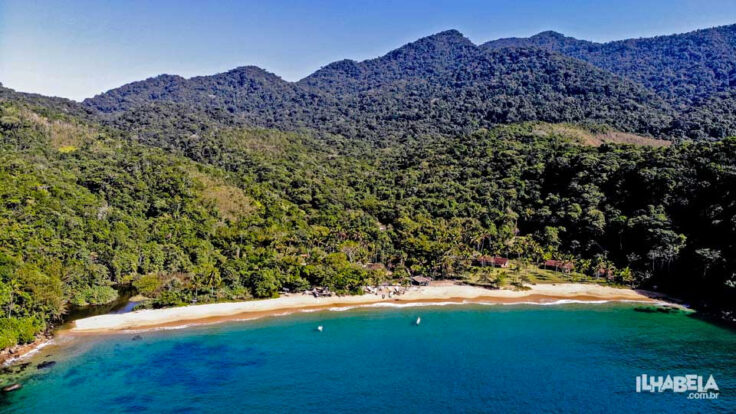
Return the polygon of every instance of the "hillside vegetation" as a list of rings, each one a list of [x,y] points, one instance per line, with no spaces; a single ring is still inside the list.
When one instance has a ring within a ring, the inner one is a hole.
[[[736,25],[729,25],[682,34],[599,43],[576,39],[551,31],[543,32],[529,38],[517,38],[501,39],[485,43],[481,47],[489,50],[512,47],[534,47],[563,54],[567,56],[586,61],[598,67],[635,81],[652,90],[667,100],[680,105],[692,104],[694,100],[732,89],[736,80]]]
[[[471,259],[478,255],[505,255],[530,263],[552,258],[574,261],[578,272],[592,275],[601,267],[611,270],[616,282],[659,288],[720,301],[733,291],[736,230],[734,204],[736,140],[657,147],[601,143],[597,146],[580,145],[580,137],[602,133],[572,126],[529,123],[505,126],[464,136],[413,141],[386,149],[352,146],[336,138],[331,142],[308,135],[270,130],[217,127],[185,140],[161,141],[166,151],[136,142],[130,134],[60,113],[53,114],[21,102],[4,101],[0,106],[0,301],[7,344],[28,339],[27,335],[60,318],[69,304],[100,304],[115,298],[115,288],[130,284],[152,299],[151,307],[274,296],[281,290],[325,286],[339,293],[358,292],[362,285],[421,274],[437,278],[461,277],[474,272]]]
[[[670,129],[670,134],[699,138],[713,137],[722,138],[734,134],[735,113],[732,109],[734,104],[733,91],[736,86],[736,25],[728,25],[681,34],[599,43],[576,39],[551,31],[543,32],[529,38],[510,38],[491,41],[480,46],[487,51],[512,48],[538,48],[584,61],[604,70],[635,82],[650,90],[673,106],[678,113]]]
[[[240,67],[224,73],[187,79],[172,75],[163,75],[123,86],[84,101],[85,110],[98,112],[100,117],[121,127],[142,118],[179,120],[183,114],[217,120],[225,125],[239,124],[296,131],[304,129],[372,142],[382,147],[416,137],[468,134],[479,128],[524,121],[568,122],[611,126],[618,130],[668,139],[692,138],[696,139],[721,138],[736,133],[732,91],[736,83],[736,38],[733,25],[685,34],[598,44],[569,38],[549,31],[527,39],[503,39],[476,46],[456,30],[445,31],[413,42],[377,58],[360,62],[345,60],[334,62],[297,82],[288,82],[257,67]]]

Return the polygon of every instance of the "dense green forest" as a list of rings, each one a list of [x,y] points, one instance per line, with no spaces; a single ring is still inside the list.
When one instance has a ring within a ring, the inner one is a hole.
[[[736,84],[736,25],[728,25],[681,34],[598,43],[567,37],[559,33],[547,31],[528,38],[510,38],[491,41],[479,46],[486,50],[504,50],[510,48],[537,48],[584,61],[604,70],[635,82],[652,91],[672,106],[676,114],[666,133],[672,136],[682,136],[697,139],[727,137],[736,133],[736,113],[734,109],[733,89]]]
[[[298,82],[288,82],[258,67],[241,67],[224,73],[187,79],[169,74],[125,85],[83,101],[86,110],[99,111],[108,122],[121,126],[140,117],[152,118],[175,110],[185,114],[198,114],[225,124],[242,123],[253,126],[299,131],[304,128],[389,145],[418,136],[463,135],[501,124],[529,121],[570,122],[613,126],[619,130],[671,139],[718,139],[736,134],[732,89],[736,86],[736,26],[727,26],[683,34],[600,44],[573,39],[549,31],[528,39],[502,39],[477,46],[454,29],[415,41],[374,59],[363,61],[342,60],[329,64]]]
[[[451,135],[471,132],[478,128],[519,121],[540,120],[551,122],[585,122],[609,124],[622,130],[661,135],[673,120],[673,111],[665,102],[643,87],[619,78],[587,64],[561,55],[534,49],[483,52],[460,35],[449,33],[418,41],[375,61],[358,63],[342,61],[329,65],[298,83],[289,83],[266,71],[253,67],[238,68],[222,74],[188,79],[168,75],[130,84],[85,101],[87,107],[101,112],[109,122],[124,128],[128,122],[138,126],[140,118],[154,118],[174,112],[200,115],[227,124],[237,123],[296,131],[304,128],[388,145],[418,135]]]
[[[729,25],[680,34],[648,38],[630,39],[601,43],[580,40],[551,31],[543,32],[529,38],[513,38],[494,40],[480,46],[488,50],[512,47],[534,47],[559,53],[588,62],[600,68],[637,82],[653,90],[663,98],[677,105],[690,105],[696,99],[701,99],[733,88],[736,77],[736,25]]]
[[[160,148],[138,143],[124,132],[46,108],[7,99],[0,107],[0,303],[3,346],[28,339],[47,324],[57,322],[69,305],[104,303],[116,297],[115,288],[131,284],[151,299],[154,307],[275,296],[280,290],[324,286],[341,293],[356,293],[362,285],[421,274],[439,278],[461,278],[469,269],[468,259],[483,254],[498,254],[532,262],[553,258],[574,260],[578,272],[591,273],[602,266],[613,270],[616,282],[662,289],[696,298],[722,299],[733,292],[736,230],[736,139],[660,147],[609,144],[584,146],[579,135],[600,133],[575,126],[538,123],[512,124],[463,136],[411,140],[388,149],[356,144],[339,137],[328,138],[270,130],[212,126],[197,133],[159,141]]]

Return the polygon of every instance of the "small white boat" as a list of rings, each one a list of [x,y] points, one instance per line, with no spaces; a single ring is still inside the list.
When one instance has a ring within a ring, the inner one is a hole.
[[[321,332],[323,331],[323,326],[321,325],[317,327],[317,329],[320,333]]]
[[[415,325],[419,325],[421,323],[421,319],[419,316],[416,320]]]

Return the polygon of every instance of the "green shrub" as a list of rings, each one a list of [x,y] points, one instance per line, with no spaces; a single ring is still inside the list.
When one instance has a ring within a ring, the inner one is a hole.
[[[80,306],[105,304],[114,301],[118,296],[117,290],[109,286],[88,286],[79,291],[76,291],[70,301],[72,304]]]
[[[152,304],[154,308],[159,308],[175,306],[181,306],[187,304],[181,296],[177,292],[167,291],[162,291],[159,295],[153,302]]]
[[[4,328],[0,328],[0,349],[4,349],[13,346],[17,344],[17,335],[13,330]]]
[[[37,333],[42,332],[45,328],[45,323],[40,319],[36,317],[26,317],[22,318],[0,318],[0,348],[4,349],[11,346],[33,342]]]
[[[33,317],[28,317],[24,318],[16,319],[16,331],[18,335],[18,343],[29,343],[34,341],[36,334],[40,332],[45,328],[45,324],[40,319]]]
[[[162,287],[162,281],[158,274],[148,274],[140,277],[140,278],[133,282],[134,287],[137,289],[140,294],[149,297],[153,297],[157,291]]]

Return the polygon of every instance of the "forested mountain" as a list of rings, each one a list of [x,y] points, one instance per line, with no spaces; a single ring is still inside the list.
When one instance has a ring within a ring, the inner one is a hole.
[[[6,101],[21,102],[32,105],[38,111],[43,112],[50,111],[57,114],[65,114],[88,120],[97,119],[99,115],[97,111],[78,102],[68,99],[56,97],[50,97],[38,94],[19,92],[13,90],[5,87],[0,82],[0,101]]]
[[[511,47],[534,47],[559,53],[588,62],[598,67],[632,80],[654,91],[660,96],[678,106],[688,106],[693,104],[699,99],[704,99],[721,92],[732,90],[736,85],[736,25],[729,25],[682,34],[599,43],[576,39],[551,31],[543,32],[529,38],[513,38],[501,39],[485,43],[481,47],[490,50],[494,50]]]
[[[343,61],[332,64],[297,83],[288,83],[273,75],[253,67],[241,68],[218,75],[188,79],[165,75],[119,88],[85,101],[86,106],[111,114],[114,123],[128,111],[153,112],[163,118],[170,111],[190,113],[205,112],[216,118],[258,126],[297,130],[302,128],[385,143],[408,137],[468,133],[480,127],[530,120],[542,120],[552,122],[586,122],[607,124],[623,130],[660,135],[672,121],[671,109],[664,102],[642,87],[578,61],[540,50],[523,50],[483,51],[455,31],[448,31],[414,42],[375,60],[360,62]]]
[[[169,86],[154,94],[159,97],[154,102],[136,105],[112,118],[114,124],[125,129],[129,119],[134,125],[142,117],[151,118],[151,124],[168,119],[198,114],[225,124],[242,123],[248,125],[291,130],[308,129],[347,137],[387,143],[418,136],[462,134],[493,125],[530,120],[543,120],[551,122],[586,122],[612,125],[621,130],[658,134],[673,120],[666,104],[641,87],[608,75],[588,65],[542,51],[530,51],[490,52],[462,69],[449,69],[431,76],[399,78],[406,71],[399,66],[394,74],[398,79],[375,87],[369,86],[372,78],[382,77],[369,72],[355,82],[337,85],[331,78],[340,77],[342,73],[317,72],[318,78],[309,78],[297,85],[280,83],[282,101],[275,101],[276,91],[264,92],[265,87],[248,76],[252,71],[237,70],[226,73],[217,81],[221,98],[216,97],[211,88],[198,85],[192,88]],[[126,95],[125,104],[135,99]],[[325,71],[342,70],[330,66]],[[243,88],[258,92],[242,93]]]
[[[287,82],[257,67],[242,67],[222,74],[185,79],[179,76],[163,75],[117,88],[83,102],[89,109],[105,113],[107,121],[123,126],[126,111],[149,112],[148,118],[200,113],[230,125],[236,124],[292,130],[306,129],[384,144],[422,136],[463,134],[501,124],[534,120],[608,125],[617,129],[666,138],[722,138],[735,132],[736,116],[730,110],[735,76],[736,42],[734,25],[679,35],[597,44],[546,32],[528,39],[503,39],[476,46],[455,29],[415,41],[378,58],[361,62],[345,60],[332,63],[296,83]],[[699,117],[709,117],[708,128],[699,123]]]
[[[539,50],[503,50],[488,53],[478,48],[456,31],[448,31],[411,43],[380,58],[359,63],[346,61],[330,65],[297,83],[315,93],[322,91],[334,98],[336,107],[346,118],[360,120],[355,131],[329,131],[355,137],[368,127],[384,135],[400,133],[406,136],[436,133],[447,135],[470,132],[480,127],[530,120],[557,122],[575,121],[608,124],[624,130],[657,134],[670,123],[669,108],[648,91],[636,85],[577,61]]]
[[[624,75],[544,45],[550,43],[582,48],[582,42],[549,34],[540,35],[531,46],[518,39],[477,47],[455,30],[424,38],[371,61],[337,61],[294,84],[253,66],[191,79],[167,75],[129,84],[81,103],[0,89],[0,347],[28,340],[48,322],[56,322],[69,306],[108,302],[119,287],[132,286],[151,299],[151,307],[275,296],[280,290],[324,286],[340,293],[358,292],[362,285],[390,280],[405,282],[410,274],[454,279],[481,272],[471,260],[481,255],[508,255],[528,264],[552,258],[573,261],[577,271],[592,276],[602,268],[618,283],[658,289],[731,312],[736,288],[736,138],[664,141],[652,139],[682,137],[721,138],[733,134],[736,122],[735,92],[723,84],[703,78],[703,84],[664,69],[660,84]],[[681,88],[699,92],[673,100]],[[647,39],[669,45],[680,38]]]

